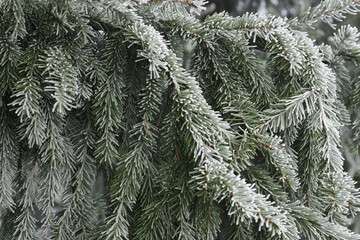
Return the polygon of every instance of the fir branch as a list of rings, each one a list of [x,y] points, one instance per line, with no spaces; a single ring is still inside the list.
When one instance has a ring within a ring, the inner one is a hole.
[[[296,144],[295,148],[298,152],[299,170],[299,174],[303,188],[307,198],[308,205],[312,207],[310,196],[312,197],[316,194],[318,186],[318,182],[320,177],[320,170],[323,166],[321,156],[316,150],[322,147],[322,143],[317,140],[318,135],[314,134],[311,129],[305,128],[308,124],[309,119],[308,118],[304,124],[303,130],[302,128],[298,137],[301,141],[300,143]]]
[[[16,83],[16,90],[14,98],[16,98],[12,104],[19,107],[14,111],[20,117],[21,121],[27,118],[31,118],[34,114],[39,114],[41,110],[39,110],[42,96],[41,95],[41,90],[39,81],[34,77],[30,75],[30,76],[25,77]]]
[[[240,216],[235,212],[240,211],[240,212],[245,211],[250,218],[258,219],[259,218],[265,222],[270,223],[269,230],[281,234],[285,237],[296,235],[296,232],[291,232],[287,229],[285,221],[287,221],[276,214],[271,216],[263,209],[259,209],[259,212],[253,212],[252,204],[246,200],[238,202],[244,197],[241,197],[234,199],[234,197],[241,193],[240,189],[247,189],[247,196],[252,196],[259,201],[263,201],[260,195],[255,197],[256,193],[252,193],[253,190],[249,188],[240,178],[235,180],[239,176],[235,176],[231,170],[230,172],[222,161],[229,159],[229,155],[226,155],[226,147],[219,144],[213,145],[213,141],[208,139],[204,134],[195,130],[195,123],[198,122],[195,115],[191,115],[184,119],[185,123],[190,125],[186,126],[193,135],[194,142],[198,145],[195,149],[194,154],[195,159],[199,159],[199,165],[202,166],[200,172],[207,177],[210,181],[219,178],[220,184],[225,187],[227,193],[222,192],[221,195],[229,196],[235,209],[234,210],[235,219],[239,220]],[[221,120],[216,118],[211,121],[214,127],[216,126],[219,130],[225,133],[219,136],[230,136],[228,132],[227,134],[225,129],[221,130],[222,128]],[[197,85],[193,85],[194,83],[189,78],[189,87],[193,88],[197,88]],[[204,180],[200,181],[200,176],[195,178],[199,183],[200,185],[204,186]],[[253,202],[257,207],[257,204],[267,204],[264,202]],[[234,181],[238,183],[236,186],[233,185]],[[190,104],[196,104],[192,100]],[[201,100],[196,102],[201,104]],[[193,92],[199,92],[199,90]],[[192,113],[195,110],[191,110]],[[207,111],[202,110],[206,113]],[[181,103],[184,102],[180,100]],[[201,106],[195,108],[197,109]]]
[[[289,194],[285,192],[281,185],[272,178],[271,173],[267,170],[260,167],[254,166],[249,166],[249,167],[245,169],[242,173],[249,181],[254,182],[256,187],[259,191],[261,193],[265,195],[266,195],[270,194],[271,198],[275,203],[280,205],[284,203],[289,201],[288,196]]]
[[[175,169],[177,169],[181,174],[174,174],[173,180],[169,183],[172,192],[168,201],[171,215],[173,215],[174,223],[179,226],[174,229],[174,234],[178,239],[189,240],[195,240],[195,231],[196,231],[190,218],[191,213],[190,209],[193,197],[193,193],[191,187],[189,184],[190,178],[191,180],[190,172],[192,169],[191,165],[183,159],[174,164]]]
[[[291,229],[287,218],[281,210],[276,207],[271,206],[265,199],[263,196],[257,193],[239,177],[234,175],[230,172],[226,172],[221,165],[212,166],[219,171],[220,183],[224,185],[227,193],[231,199],[232,206],[229,211],[229,215],[233,215],[237,225],[246,217],[259,221],[259,229],[265,226],[273,237],[276,234],[281,235],[283,239],[291,239],[298,238],[298,234],[297,229]],[[236,186],[231,182],[236,181]],[[258,206],[255,209],[254,206]]]
[[[320,150],[324,159],[328,160],[326,167],[329,168],[333,168],[337,171],[342,171],[343,158],[342,154],[339,149],[340,141],[340,134],[338,129],[340,124],[338,121],[336,109],[332,108],[332,105],[323,101],[324,97],[320,97],[318,102],[319,106],[319,119],[322,126],[323,136],[322,140],[324,144]],[[325,108],[325,104],[329,105]]]
[[[200,80],[201,78],[206,86],[217,85],[218,91],[213,94],[220,108],[234,106],[241,108],[248,106],[249,110],[245,110],[237,111],[250,116],[255,109],[250,105],[254,105],[247,99],[246,93],[243,90],[236,86],[239,81],[234,73],[238,71],[238,64],[243,64],[243,68],[241,74],[249,75],[251,79],[245,86],[254,85],[253,89],[266,98],[265,102],[269,103],[274,94],[273,87],[255,56],[249,49],[243,46],[244,42],[240,40],[235,42],[233,39],[241,36],[226,33],[218,29],[219,33],[215,34],[208,28],[207,23],[203,24],[198,20],[191,17],[175,15],[170,18],[167,16],[161,16],[162,26],[172,32],[172,34],[180,34],[183,39],[193,39],[196,43],[194,57],[194,66],[192,70]],[[230,42],[232,47],[228,50],[218,48],[221,39],[215,40],[219,37],[224,38]],[[228,58],[229,53],[235,53],[238,57],[235,59]],[[203,66],[207,66],[207,70],[202,72]],[[238,96],[244,96],[240,100]],[[237,64],[233,64],[235,61]]]
[[[322,152],[323,156],[326,160],[327,167],[332,167],[337,171],[342,171],[342,167],[341,167],[343,160],[341,153],[338,148],[340,139],[339,130],[338,130],[341,125],[338,118],[339,113],[334,104],[337,94],[336,89],[337,89],[335,76],[329,67],[322,62],[319,48],[315,47],[310,41],[303,40],[304,44],[303,49],[310,59],[308,68],[305,68],[303,75],[307,77],[306,83],[316,89],[317,97],[312,99],[312,101],[306,104],[308,110],[307,114],[313,115],[312,120],[317,120],[319,124],[311,124],[310,128],[314,131],[322,131],[324,135],[321,141],[324,143],[323,147],[317,150],[318,151]],[[303,120],[305,116],[304,111],[300,111]]]
[[[256,95],[255,102],[261,107],[268,107],[272,103],[275,98],[275,89],[274,85],[269,76],[265,70],[261,62],[257,59],[254,51],[251,51],[250,46],[249,48],[245,47],[241,41],[235,41],[233,44],[234,48],[232,49],[231,53],[235,53],[237,57],[233,60],[236,64],[235,67],[242,66],[241,72],[239,74],[243,75],[245,78],[249,78],[247,83],[251,88],[251,95]],[[232,39],[238,39],[243,35],[239,36],[235,35]],[[234,42],[229,39],[229,41]]]
[[[210,52],[212,50],[203,49],[200,55],[205,59],[211,59],[211,61],[205,62],[201,62],[200,58],[196,66],[203,66],[207,64],[209,65],[212,63],[211,67],[209,66],[210,69],[214,69],[212,73],[208,71],[204,78],[211,79],[211,77],[216,76],[220,81],[219,86],[217,86],[218,92],[215,96],[215,98],[220,106],[219,106],[222,111],[226,113],[232,112],[232,116],[239,117],[239,113],[242,117],[244,122],[248,125],[251,120],[257,117],[255,116],[251,116],[255,111],[255,107],[250,103],[245,100],[240,99],[235,96],[241,95],[245,95],[241,92],[236,90],[236,79],[232,77],[231,73],[226,66],[221,64],[216,60],[222,58],[216,54]],[[272,159],[271,157],[271,162],[274,163],[281,173],[289,185],[295,190],[298,188],[299,182],[296,177],[297,167],[293,164],[289,164],[288,160],[293,159],[293,156],[286,154],[283,156],[282,150],[281,152],[277,148],[274,154]],[[210,51],[209,56],[206,55],[207,51]],[[231,108],[235,108],[235,111],[230,110]],[[276,143],[275,146],[280,146],[280,144]],[[240,114],[245,111],[245,114]],[[271,152],[274,149],[270,149]],[[249,109],[244,109],[247,107]]]

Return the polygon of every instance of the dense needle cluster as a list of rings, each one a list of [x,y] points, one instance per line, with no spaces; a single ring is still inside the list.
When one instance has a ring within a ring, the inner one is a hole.
[[[351,178],[344,172],[340,138],[341,130],[347,126],[352,128],[354,151],[360,150],[360,114],[348,113],[344,100],[360,109],[360,83],[358,79],[360,56],[359,33],[355,27],[343,26],[337,29],[334,20],[342,21],[347,13],[354,14],[360,11],[360,0],[326,0],[295,19],[247,14],[234,18],[224,13],[210,15],[203,20],[196,17],[205,7],[205,0],[36,0],[32,1],[8,0],[0,3],[0,238],[9,240],[54,239],[64,240],[83,239],[119,240],[124,239],[154,240],[169,239],[197,240],[226,239],[322,239],[357,240],[360,236],[347,229],[353,215],[360,210],[360,195]],[[303,30],[320,20],[329,23],[335,30],[331,45],[317,45]],[[346,99],[342,98],[344,90],[348,94]]]

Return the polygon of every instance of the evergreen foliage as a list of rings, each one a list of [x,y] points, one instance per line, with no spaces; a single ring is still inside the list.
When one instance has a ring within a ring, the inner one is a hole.
[[[294,19],[248,13],[240,17],[232,17],[225,13],[214,14],[201,21],[195,16],[205,9],[205,0],[133,0],[69,1],[37,0],[31,1],[9,0],[0,2],[0,235],[2,239],[26,240],[37,239],[102,239],[109,240],[132,239],[146,240],[163,239],[285,239],[360,239],[359,235],[347,229],[353,215],[360,210],[360,195],[355,183],[342,168],[344,160],[340,139],[342,128],[352,128],[354,152],[360,151],[360,112],[348,112],[345,103],[360,107],[360,82],[358,78],[360,58],[359,33],[355,27],[345,26],[337,28],[330,45],[317,45],[303,30],[321,19],[336,28],[334,20],[341,21],[349,14],[360,12],[360,0],[326,0]]]

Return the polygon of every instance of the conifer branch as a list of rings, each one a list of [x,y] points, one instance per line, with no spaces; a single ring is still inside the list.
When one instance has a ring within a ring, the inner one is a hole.
[[[11,37],[12,39],[16,40],[17,38],[21,38],[25,36],[26,33],[25,18],[24,8],[26,7],[24,2],[22,1],[16,0],[12,0],[10,1],[5,1],[1,3],[0,4],[0,8],[2,9],[0,13],[0,15],[4,15],[5,17],[10,18],[10,24],[9,24],[4,28],[7,28],[6,31]]]
[[[0,35],[0,67],[1,65],[0,72],[0,77],[2,80],[0,84],[0,93],[2,97],[6,92],[13,88],[15,80],[19,78],[17,70],[17,67],[20,61],[22,52],[16,41],[12,40],[8,37]]]
[[[74,159],[73,150],[67,143],[68,139],[62,135],[62,118],[56,113],[54,113],[48,108],[47,114],[49,115],[47,138],[40,150],[41,160],[40,171],[39,175],[40,179],[39,188],[41,195],[39,199],[39,208],[45,212],[45,218],[43,222],[44,232],[43,231],[44,237],[51,234],[51,229],[54,223],[55,205],[56,198],[57,198],[61,188],[62,183],[66,182],[67,176],[63,171],[64,167],[72,171]]]
[[[165,2],[174,3],[178,3],[187,5],[191,10],[191,8],[195,8],[199,11],[205,10],[205,7],[206,1],[202,0],[149,0],[149,2],[160,3],[167,3]]]
[[[91,116],[88,109],[85,109],[85,114],[87,119],[82,130],[73,137],[76,142],[77,140],[74,156],[76,159],[78,167],[73,180],[69,185],[63,196],[64,202],[64,208],[60,215],[56,224],[56,230],[52,234],[54,239],[67,239],[71,237],[73,238],[84,239],[90,238],[94,227],[92,222],[94,213],[93,208],[93,201],[89,195],[95,179],[95,162],[92,156],[94,141],[95,143],[91,121]]]
[[[0,3],[0,201],[0,235],[5,239],[33,239],[40,238],[65,240],[94,238],[107,240],[124,239],[210,239],[224,238],[239,239],[360,239],[346,228],[351,216],[360,210],[359,192],[351,178],[344,172],[341,136],[342,129],[351,122],[354,145],[360,146],[360,123],[356,109],[360,100],[360,86],[355,65],[359,63],[359,34],[356,28],[348,26],[338,28],[330,45],[317,46],[313,37],[306,34],[303,28],[319,21],[343,20],[346,13],[358,13],[360,4],[357,0],[326,0],[296,19],[246,14],[240,17],[231,17],[225,13],[197,18],[193,16],[204,8],[206,0],[158,0],[42,1],[33,3],[11,0]]]
[[[232,31],[230,30],[239,31],[244,31],[246,37],[250,39],[253,38],[253,43],[259,37],[265,39],[268,43],[266,47],[268,51],[275,53],[284,58],[290,63],[290,74],[295,73],[295,74],[299,73],[302,65],[305,60],[303,55],[296,50],[302,44],[294,35],[289,29],[288,24],[281,18],[277,18],[274,16],[264,17],[260,17],[255,14],[246,14],[241,17],[234,18],[221,14],[214,14],[213,16],[207,17],[206,21],[209,26],[211,26],[210,29],[218,29]]]
[[[270,128],[274,131],[281,131],[287,128],[292,126],[296,126],[304,120],[308,114],[311,114],[314,110],[318,93],[315,89],[312,89],[303,91],[291,98],[282,100],[270,109],[265,111],[265,115],[262,120],[264,122],[255,129]],[[293,114],[297,114],[296,118],[290,117],[295,115]]]
[[[315,23],[319,20],[321,20],[327,23],[334,28],[335,24],[331,22],[331,18],[338,21],[341,21],[345,19],[345,14],[350,14],[354,15],[360,11],[360,0],[344,0],[346,1],[338,0],[325,0],[320,2],[320,4],[312,8],[309,8],[307,11],[297,18],[292,19],[289,21],[291,25],[298,25],[305,24],[309,26]]]
[[[110,64],[105,67],[101,65],[97,67],[99,72],[97,76],[102,84],[95,93],[94,112],[96,123],[101,135],[97,142],[97,146],[95,150],[95,157],[102,163],[107,163],[112,165],[114,160],[118,157],[117,129],[121,128],[121,121],[123,117],[123,83],[124,81],[123,70],[125,49],[123,43],[122,36],[119,35],[113,36],[107,41],[107,45],[104,46],[103,53],[104,60]],[[106,73],[110,75],[106,78]]]
[[[24,182],[21,188],[23,196],[20,201],[21,205],[21,213],[16,219],[16,228],[14,234],[17,240],[36,239],[36,225],[37,221],[35,217],[36,196],[36,189],[37,185],[36,181],[38,173],[38,166],[36,162],[36,159],[32,159],[33,161],[30,166],[30,171],[26,173]]]
[[[342,55],[347,58],[354,59],[355,61],[359,61],[360,55],[360,46],[359,42],[360,34],[358,31],[356,27],[352,27],[349,25],[345,25],[347,26],[342,26],[334,36],[334,41],[333,39],[334,47],[334,54],[338,55]]]
[[[354,142],[354,147],[355,151],[353,152],[357,152],[360,156],[360,116],[358,113],[356,116],[356,118],[353,124],[354,130],[353,138]],[[353,99],[353,103],[355,103],[356,108],[359,108],[360,106],[360,82],[358,78],[355,78],[355,84],[354,82],[355,88],[354,93],[352,97]]]
[[[58,49],[51,49],[45,52],[46,56],[42,60],[44,63],[45,68],[43,74],[46,76],[45,81],[46,85],[44,89],[46,93],[46,91],[52,92],[51,96],[56,100],[53,106],[52,111],[56,111],[61,114],[64,114],[68,111],[75,107],[73,103],[78,92],[78,85],[77,74],[71,63],[69,63],[68,56],[65,55],[65,52]]]
[[[138,42],[139,45],[144,47],[139,55],[149,61],[150,76],[148,80],[148,84],[144,94],[145,98],[139,103],[141,117],[142,121],[133,126],[134,135],[130,138],[134,139],[130,145],[130,151],[123,156],[118,167],[118,171],[117,178],[121,180],[120,187],[118,183],[113,187],[113,197],[116,204],[116,213],[111,217],[107,223],[109,227],[106,233],[108,239],[118,238],[120,237],[127,238],[128,231],[127,227],[128,223],[126,219],[126,211],[131,210],[135,202],[147,169],[151,170],[151,154],[154,152],[156,144],[155,138],[156,128],[152,122],[159,111],[161,104],[159,93],[161,87],[159,84],[160,75],[157,64],[159,64],[157,59],[149,54],[150,46],[149,47],[150,40],[145,41],[146,37],[151,37],[152,35],[143,31],[143,25],[135,24],[130,25],[127,29],[127,33],[126,37],[134,42]],[[156,53],[163,54],[161,51]]]
[[[1,106],[0,111],[0,162],[1,166],[0,175],[0,204],[2,208],[10,211],[14,211],[15,203],[13,197],[14,196],[13,181],[15,180],[16,172],[16,161],[18,157],[18,152],[19,150],[17,137],[15,131],[14,124],[13,120],[10,115],[7,108]]]
[[[42,52],[39,46],[31,46],[25,53],[21,61],[26,64],[25,71],[26,76],[21,79],[16,83],[13,98],[15,98],[11,105],[16,107],[15,113],[20,117],[20,121],[23,122],[21,129],[23,129],[22,139],[27,138],[30,147],[34,146],[35,144],[39,146],[43,143],[46,137],[46,120],[43,116],[45,116],[42,98],[43,97],[41,85],[42,77],[42,70],[38,67],[42,65],[40,61],[40,56]]]
[[[302,222],[301,226],[301,230],[304,235],[309,238],[321,238],[330,237],[336,239],[343,240],[347,239],[354,240],[358,238],[358,234],[354,234],[345,227],[333,224],[321,215],[318,211],[314,211],[314,209],[305,207],[297,203],[292,204],[288,204],[286,208],[291,212],[295,219]]]

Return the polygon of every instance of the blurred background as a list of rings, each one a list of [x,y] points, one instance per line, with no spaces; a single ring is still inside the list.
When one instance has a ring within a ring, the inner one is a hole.
[[[252,12],[257,13],[260,15],[268,15],[268,14],[291,18],[300,15],[310,7],[315,6],[321,2],[321,0],[208,0],[208,6],[206,12],[200,17],[203,18],[212,13],[225,11],[234,16],[240,16],[247,12]],[[342,132],[342,138],[343,154],[345,158],[345,168],[357,183],[357,187],[360,188],[360,157],[354,150],[350,150],[352,141],[350,135],[351,131],[350,126],[346,126]],[[332,36],[336,29],[332,29],[327,23],[319,22],[313,25],[313,28],[303,28],[302,31],[307,31],[310,37],[315,40],[316,44],[330,44]],[[352,108],[351,99],[351,87],[347,90],[341,92],[341,97],[348,109],[351,117],[360,114],[360,110]],[[336,28],[339,28],[340,26],[349,24],[356,27],[360,30],[360,14],[356,15],[348,15],[345,21],[338,24]],[[355,232],[360,233],[360,214],[354,218],[353,224],[349,227]],[[349,65],[348,67],[353,70],[351,78],[358,80],[358,72],[359,66],[353,66]]]

